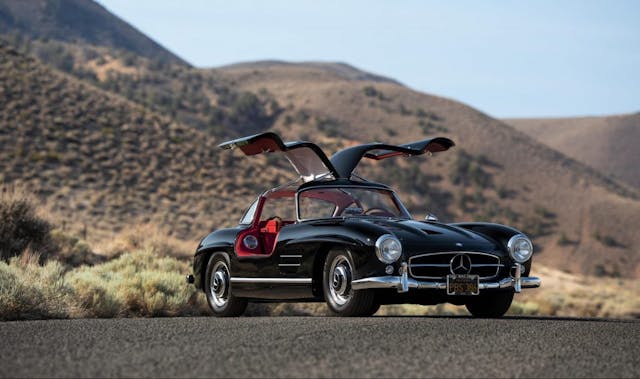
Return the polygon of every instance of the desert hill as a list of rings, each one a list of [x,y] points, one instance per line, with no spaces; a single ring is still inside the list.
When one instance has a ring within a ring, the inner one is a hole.
[[[44,200],[48,209],[59,217],[58,224],[75,231],[88,230],[88,238],[92,241],[111,238],[112,233],[140,223],[154,223],[178,237],[192,240],[195,246],[198,237],[215,227],[233,222],[224,218],[227,213],[238,217],[243,208],[256,194],[255,181],[262,184],[281,182],[287,179],[274,167],[265,176],[264,169],[265,159],[257,159],[255,164],[231,175],[228,170],[236,164],[233,155],[217,153],[215,138],[191,127],[182,125],[117,95],[111,94],[48,67],[35,59],[22,55],[0,40],[0,150],[0,182],[24,187]],[[228,201],[231,193],[240,200],[235,202]]]
[[[640,168],[637,162],[639,156],[640,136],[640,113],[633,114],[597,117],[533,119],[509,119],[504,121],[537,140],[554,148],[573,158],[640,189]]]
[[[51,0],[45,1],[27,0],[0,0],[0,33],[18,33],[23,36],[33,39],[43,38],[68,42],[80,42],[92,45],[109,47],[128,51],[137,55],[168,63],[188,65],[186,62],[121,19],[112,14],[102,6],[94,1],[78,0]]]

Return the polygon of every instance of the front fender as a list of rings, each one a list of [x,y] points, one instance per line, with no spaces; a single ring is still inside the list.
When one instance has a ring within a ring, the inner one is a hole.
[[[463,228],[483,235],[493,240],[502,247],[509,257],[508,253],[507,244],[510,238],[517,234],[525,234],[520,231],[512,227],[500,224],[481,222],[470,222],[466,223],[456,223],[448,224]],[[524,277],[529,275],[532,259],[530,259],[524,263],[525,269]]]

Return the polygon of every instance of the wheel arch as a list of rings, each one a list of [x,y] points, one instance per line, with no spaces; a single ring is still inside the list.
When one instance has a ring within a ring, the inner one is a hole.
[[[213,255],[217,255],[218,254],[224,256],[229,266],[231,265],[231,260],[229,251],[227,245],[222,245],[220,246],[210,246],[205,249],[199,250],[194,259],[193,271],[194,273],[194,285],[201,290],[206,291],[205,287],[206,283],[205,276],[208,263]]]
[[[323,279],[323,275],[324,265],[329,252],[335,249],[341,249],[349,251],[356,267],[352,267],[355,272],[361,268],[357,265],[362,261],[362,255],[366,254],[362,246],[350,243],[342,243],[335,241],[330,241],[322,244],[318,249],[313,261],[312,274],[312,291],[314,296],[324,300]]]

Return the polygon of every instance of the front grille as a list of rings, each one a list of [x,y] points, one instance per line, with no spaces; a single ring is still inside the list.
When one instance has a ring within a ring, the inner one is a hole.
[[[500,268],[504,266],[500,263],[500,257],[486,253],[474,252],[457,252],[450,252],[430,253],[414,256],[410,258],[408,263],[409,269],[409,273],[412,277],[422,279],[444,279],[447,275],[451,274],[450,264],[453,258],[459,254],[465,254],[471,259],[471,266],[470,275],[477,275],[482,279],[489,279],[497,276]]]

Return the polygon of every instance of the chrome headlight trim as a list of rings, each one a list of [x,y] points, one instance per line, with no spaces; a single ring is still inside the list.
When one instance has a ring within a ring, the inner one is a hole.
[[[402,244],[394,235],[390,234],[384,234],[377,239],[375,245],[376,254],[379,260],[384,263],[390,264],[397,261],[402,254]]]
[[[522,234],[516,234],[509,239],[507,246],[509,254],[514,261],[521,264],[526,262],[532,257],[533,253],[533,245],[530,239],[526,235]],[[529,245],[528,252],[526,249],[522,249],[522,244],[523,242]],[[522,251],[526,251],[524,255]]]

